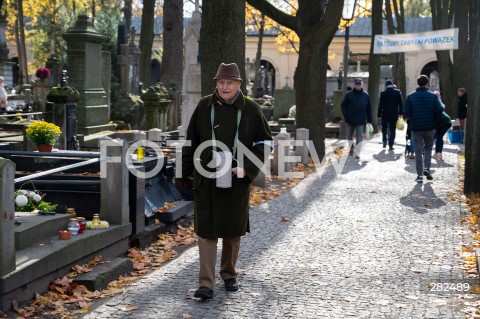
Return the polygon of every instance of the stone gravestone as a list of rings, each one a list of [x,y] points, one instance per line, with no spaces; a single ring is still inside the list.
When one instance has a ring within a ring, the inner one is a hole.
[[[49,81],[48,81],[37,80],[32,83],[33,97],[33,110],[37,112],[45,112],[46,108],[47,96],[50,90],[51,86]]]
[[[0,75],[4,77],[5,85],[13,87],[13,71],[12,67],[13,67],[15,63],[11,62],[8,57],[9,51],[6,40],[6,25],[7,23],[3,15],[0,14]]]
[[[276,89],[274,97],[275,99],[273,119],[276,120],[283,117],[288,117],[289,111],[292,106],[295,105],[295,90],[288,88],[283,88],[281,89]]]
[[[339,139],[345,139],[347,136],[347,126],[344,120],[341,108],[341,104],[343,100],[343,91],[337,90],[334,91],[333,100],[334,105],[333,108],[334,118],[338,119],[340,120],[339,133]]]
[[[106,93],[102,83],[102,46],[106,38],[98,33],[93,27],[91,20],[86,15],[80,14],[74,26],[69,29],[63,36],[67,43],[67,49],[68,65],[70,85],[76,88],[80,93],[80,99],[77,104],[78,133],[87,135],[107,130],[113,130],[115,126],[111,124],[106,124],[110,121],[109,107],[107,100]]]
[[[110,113],[110,107],[111,101],[110,97],[111,91],[110,91],[111,69],[111,52],[107,50],[103,50],[105,51],[102,51],[102,61],[101,80],[102,86],[105,91],[106,95],[106,105],[108,106],[108,110],[107,111],[109,115]]]
[[[2,238],[0,245],[0,278],[16,269],[15,263],[15,229],[14,186],[15,163],[7,159],[0,158],[0,209],[2,216],[0,219],[0,238]]]
[[[198,8],[198,4],[196,4],[196,8],[192,15],[192,17],[188,26],[185,31],[184,43],[185,45],[185,67],[183,73],[183,89],[182,87],[184,97],[181,109],[181,126],[187,128],[191,117],[201,97],[201,81],[200,64],[198,60],[199,52],[199,47],[201,20],[201,14]]]
[[[118,56],[118,63],[120,71],[120,77],[121,87],[120,91],[121,95],[132,94],[136,95],[140,95],[139,88],[139,63],[140,51],[134,41],[135,28],[132,27],[130,41],[128,44],[121,44],[120,47],[121,55]]]
[[[148,88],[141,96],[142,101],[144,102],[145,108],[145,119],[146,129],[159,128],[165,131],[167,128],[167,111],[168,107],[172,102],[169,98],[169,94],[167,89],[163,85],[160,81],[158,83]]]
[[[120,97],[115,100],[112,105],[111,114],[112,120],[122,121],[129,124],[132,129],[143,129],[145,122],[144,120],[145,108],[143,101],[139,98],[139,89],[138,74],[139,58],[140,52],[134,41],[134,36],[135,30],[132,26],[130,41],[130,44],[120,44],[120,49],[121,53],[117,58],[117,62],[120,75]]]

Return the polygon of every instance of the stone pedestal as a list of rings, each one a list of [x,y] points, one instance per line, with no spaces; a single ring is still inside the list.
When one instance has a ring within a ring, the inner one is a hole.
[[[184,101],[182,105],[181,118],[181,126],[187,128],[189,124],[192,115],[201,97],[201,81],[200,64],[191,64],[188,68],[188,73],[184,75],[184,91],[185,97]]]
[[[301,157],[301,162],[306,165],[308,164],[308,157],[309,151],[307,146],[307,142],[309,139],[309,130],[305,128],[300,128],[296,130],[296,138],[297,142],[301,145],[295,147],[295,155]]]
[[[285,157],[290,155],[290,135],[285,128],[281,128],[281,132],[274,137],[274,153],[272,165],[272,170],[273,174],[282,177],[283,173],[290,172],[290,163],[286,161]]]
[[[78,132],[85,135],[96,133],[101,131],[114,129],[114,125],[107,124],[110,120],[106,94],[102,81],[102,46],[106,38],[95,31],[89,18],[85,15],[79,15],[75,25],[62,35],[67,43],[69,85],[75,87],[80,93],[80,99],[77,104]]]
[[[123,140],[100,140],[101,174],[101,209],[100,216],[102,220],[107,220],[110,224],[123,225],[129,223],[129,196],[128,192],[129,176],[125,159],[128,146],[127,142]]]
[[[114,101],[112,105],[111,115],[111,119],[115,121],[122,121],[130,125],[131,129],[142,129],[144,125],[144,121],[145,107],[143,102],[138,95],[127,94],[122,96]]]
[[[15,64],[14,62],[10,62],[8,57],[9,51],[6,40],[6,27],[7,23],[4,16],[0,14],[0,75],[4,77],[4,82],[5,86],[12,87],[14,86],[13,79],[13,69],[12,69]]]
[[[173,102],[169,98],[168,91],[159,81],[156,85],[149,87],[145,93],[140,96],[145,105],[145,125],[147,130],[154,128],[159,128],[163,130],[167,130],[167,112],[168,106]]]
[[[57,58],[53,56],[51,56],[47,59],[46,63],[46,67],[50,70],[51,75],[47,80],[49,85],[51,86],[55,86],[59,84],[60,82],[60,67],[59,62]]]
[[[70,103],[48,103],[46,109],[51,115],[50,122],[51,122],[60,127],[62,133],[55,145],[58,149],[63,150],[76,150],[78,146],[77,136],[76,103],[68,102]]]
[[[5,85],[9,87],[13,87],[13,69],[12,69],[15,64],[15,63],[3,60],[0,60],[0,74],[4,77],[4,81]]]
[[[0,209],[2,216],[0,219],[0,239],[1,237],[0,246],[0,278],[14,270],[15,270],[16,259],[15,250],[15,235],[14,233],[15,229],[14,188],[15,163],[7,159],[0,158]]]
[[[292,106],[296,104],[295,101],[295,90],[288,88],[282,89],[276,89],[274,94],[275,103],[274,105],[273,120],[278,120],[279,118],[288,117],[289,115],[289,111]]]
[[[33,105],[32,106],[34,111],[39,112],[45,112],[46,108],[45,106],[47,101],[47,96],[51,88],[50,82],[46,80],[40,80],[38,79],[32,83],[33,99]]]
[[[185,56],[185,65],[183,73],[183,78],[182,95],[184,96],[181,108],[181,121],[180,125],[185,128],[187,128],[191,117],[201,97],[201,78],[199,58],[200,29],[201,27],[201,13],[197,10],[192,13],[192,17],[189,24],[186,29],[184,39],[185,48],[184,52]]]

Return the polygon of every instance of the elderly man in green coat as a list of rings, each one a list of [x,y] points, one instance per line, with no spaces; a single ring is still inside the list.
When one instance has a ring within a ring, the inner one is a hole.
[[[204,299],[212,299],[215,286],[215,269],[218,238],[222,238],[222,250],[220,276],[224,282],[226,291],[238,291],[237,274],[235,269],[240,247],[240,239],[249,229],[249,204],[251,184],[267,159],[273,145],[271,132],[258,104],[243,95],[240,89],[242,79],[238,67],[235,63],[227,64],[222,63],[213,79],[216,80],[216,88],[213,94],[201,98],[191,118],[187,132],[187,143],[182,150],[182,183],[186,188],[193,183],[194,195],[195,231],[199,237],[198,245],[200,258],[199,287],[193,296]]]

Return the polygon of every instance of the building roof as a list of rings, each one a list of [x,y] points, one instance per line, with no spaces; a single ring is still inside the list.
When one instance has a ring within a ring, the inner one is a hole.
[[[155,35],[159,35],[163,34],[163,17],[154,17],[154,30],[153,34]],[[136,28],[135,29],[135,33],[136,35],[140,35],[141,31],[141,17],[137,16],[133,16],[131,21],[132,27]],[[191,18],[184,18],[183,21],[184,28],[186,28],[190,19]]]
[[[405,33],[414,33],[432,31],[432,18],[405,18]],[[350,37],[371,37],[371,17],[366,17],[364,18],[359,18],[355,19],[355,23],[350,26]],[[388,34],[387,22],[383,19],[383,34]],[[344,30],[339,29],[334,36],[344,36]]]
[[[428,17],[426,18],[413,17],[411,18],[405,18],[405,33],[414,33],[432,31],[432,19]],[[369,17],[355,19],[355,23],[350,26],[350,37],[371,37],[371,18]],[[154,17],[154,34],[159,35],[163,33],[163,17]],[[132,17],[132,25],[135,29],[137,35],[140,34],[141,28],[141,17]],[[268,30],[265,30],[265,36],[276,36],[279,31],[272,29]],[[254,36],[258,35],[258,30],[247,30],[247,36]],[[344,37],[344,29],[338,29],[335,35],[337,37]],[[388,34],[387,24],[385,20],[383,20],[383,34]],[[184,27],[187,27],[190,18],[184,18]]]

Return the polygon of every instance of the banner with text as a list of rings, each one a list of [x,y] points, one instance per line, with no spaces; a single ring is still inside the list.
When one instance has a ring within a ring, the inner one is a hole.
[[[446,29],[428,32],[390,35],[375,35],[374,54],[384,54],[400,52],[409,52],[431,50],[449,50],[458,49],[458,28],[454,28],[450,29]]]

